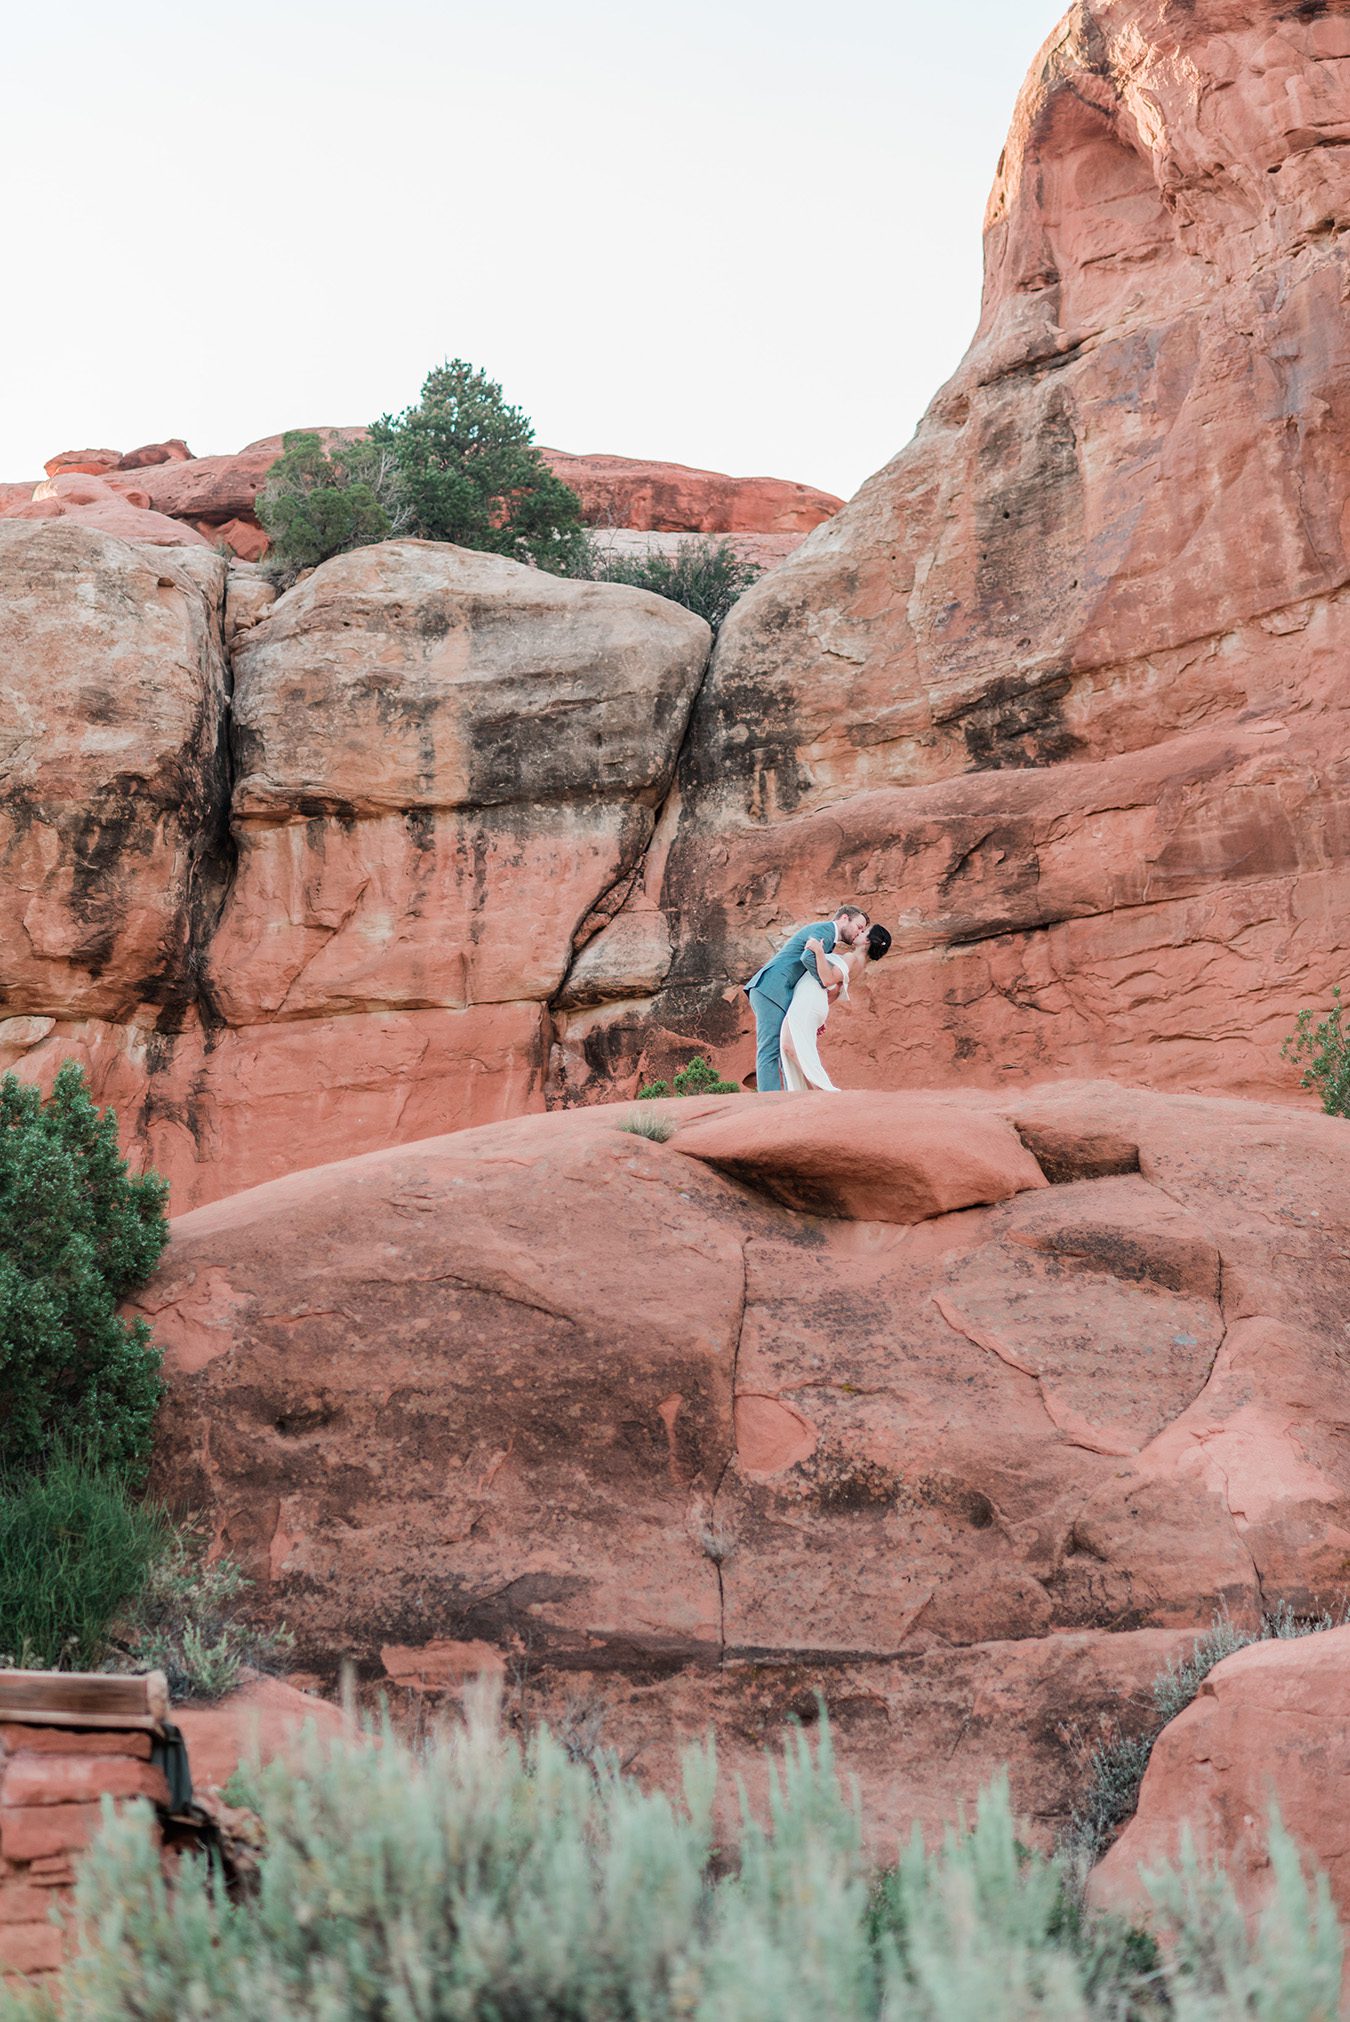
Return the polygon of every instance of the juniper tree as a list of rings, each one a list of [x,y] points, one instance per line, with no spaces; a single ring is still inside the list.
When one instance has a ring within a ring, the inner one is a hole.
[[[127,1321],[116,1311],[120,1300],[150,1277],[167,1241],[167,1183],[153,1172],[133,1178],[118,1147],[115,1114],[92,1103],[81,1067],[67,1060],[48,1099],[11,1074],[0,1081],[0,1471],[39,1469],[57,1446],[77,1448],[89,1463],[140,1474],[148,1459],[153,1418],[161,1395],[160,1359],[143,1320]]]

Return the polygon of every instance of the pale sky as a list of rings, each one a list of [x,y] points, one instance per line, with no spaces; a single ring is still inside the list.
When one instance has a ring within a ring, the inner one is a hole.
[[[540,443],[799,479],[847,495],[901,446],[968,343],[978,311],[982,211],[1021,78],[1062,9],[1052,0],[621,0],[361,0],[236,0],[210,9],[173,0],[71,0],[10,15],[0,84],[0,127],[7,178],[0,480],[29,478],[56,450],[184,436],[197,455],[225,451],[289,426],[357,423],[410,402],[431,365],[458,354],[484,367],[533,418]]]

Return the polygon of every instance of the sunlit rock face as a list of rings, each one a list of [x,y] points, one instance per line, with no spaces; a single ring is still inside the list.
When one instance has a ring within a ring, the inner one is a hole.
[[[336,1156],[543,1106],[555,997],[578,950],[612,911],[635,874],[668,784],[709,647],[708,627],[684,609],[635,589],[561,580],[501,559],[431,543],[394,543],[335,559],[278,600],[254,574],[203,550],[157,552],[61,521],[0,523],[0,596],[11,619],[0,718],[5,781],[0,938],[0,1064],[46,1080],[67,1054],[87,1064],[97,1098],[117,1104],[128,1141],[169,1176],[176,1208]]]
[[[987,212],[984,306],[972,348],[904,451],[740,602],[723,632],[680,765],[680,807],[650,858],[639,902],[666,914],[675,951],[663,990],[652,995],[642,975],[570,1018],[558,1076],[579,1095],[701,1045],[736,1073],[750,1066],[748,1019],[732,989],[788,926],[855,894],[896,931],[897,950],[876,974],[869,1015],[840,1019],[829,1040],[842,1079],[863,1085],[993,1083],[1041,1072],[1107,1071],[1161,1085],[1288,1093],[1277,1045],[1300,1003],[1324,1000],[1345,959],[1347,930],[1346,471],[1350,457],[1350,328],[1345,315],[1350,174],[1350,16],[1323,7],[1109,0],[1072,10],[1037,58],[1020,98]]]

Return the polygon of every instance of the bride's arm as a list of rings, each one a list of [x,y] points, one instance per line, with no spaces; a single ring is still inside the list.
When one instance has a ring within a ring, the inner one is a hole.
[[[805,942],[805,952],[811,955],[814,962],[817,978],[822,986],[828,991],[834,984],[835,979],[829,972],[826,965],[837,960],[824,949],[823,944],[817,937],[812,937]]]

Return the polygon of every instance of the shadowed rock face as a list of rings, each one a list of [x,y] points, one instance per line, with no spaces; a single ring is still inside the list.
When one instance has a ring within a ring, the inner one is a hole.
[[[128,1134],[172,1180],[176,1207],[345,1153],[540,1106],[552,1031],[550,1008],[577,951],[611,913],[635,873],[671,776],[710,638],[702,619],[638,590],[560,580],[500,559],[427,543],[395,543],[336,559],[278,600],[254,574],[198,549],[158,555],[80,526],[0,522],[0,590],[10,621],[0,692],[4,916],[0,923],[0,1065],[43,1078],[69,1053],[87,1062],[97,1099],[116,1103]]]
[[[219,632],[226,567],[205,552],[136,550],[109,536],[70,524],[0,523],[0,574],[6,596],[0,719],[0,1052],[16,1019],[26,1027],[20,1043],[55,1019],[172,1021],[194,994],[194,954],[219,902],[217,848],[227,786],[222,741],[228,677]]]
[[[666,912],[676,947],[665,990],[652,997],[642,976],[570,1019],[559,1071],[579,1094],[701,1044],[737,1073],[752,1057],[743,1006],[723,995],[791,925],[855,894],[896,930],[896,950],[876,975],[870,1016],[840,1020],[830,1045],[846,1083],[884,1086],[1021,1079],[1038,1072],[1108,1071],[1159,1085],[1264,1093],[1287,1089],[1276,1048],[1299,1003],[1324,1000],[1346,957],[1347,875],[1344,661],[1350,644],[1344,474],[1350,447],[1350,342],[1344,310],[1350,187],[1350,16],[1326,7],[1111,0],[1073,9],[1037,58],[1018,104],[987,214],[984,306],[973,346],[906,449],[739,604],[722,633],[680,766],[681,811],[648,864],[641,903]]]
[[[710,1098],[667,1106],[677,1134],[660,1145],[622,1131],[623,1112],[595,1108],[476,1130],[301,1173],[180,1218],[164,1267],[137,1304],[168,1349],[171,1396],[160,1435],[157,1490],[210,1513],[217,1539],[259,1580],[262,1609],[297,1630],[300,1663],[329,1681],[349,1654],[369,1681],[435,1695],[483,1666],[525,1683],[529,1714],[603,1707],[605,1739],[660,1776],[680,1743],[713,1722],[731,1769],[824,1695],[877,1832],[946,1819],[1005,1758],[1020,1807],[1048,1830],[1076,1797],[1067,1739],[1102,1709],[1147,1708],[1152,1677],[1221,1606],[1243,1623],[1285,1598],[1298,1608],[1340,1592],[1350,1540],[1350,1457],[1342,1409],[1350,1136],[1337,1121],[1256,1105],[1063,1083],[1010,1097]],[[784,1206],[819,1185],[828,1156],[825,1213]]]

